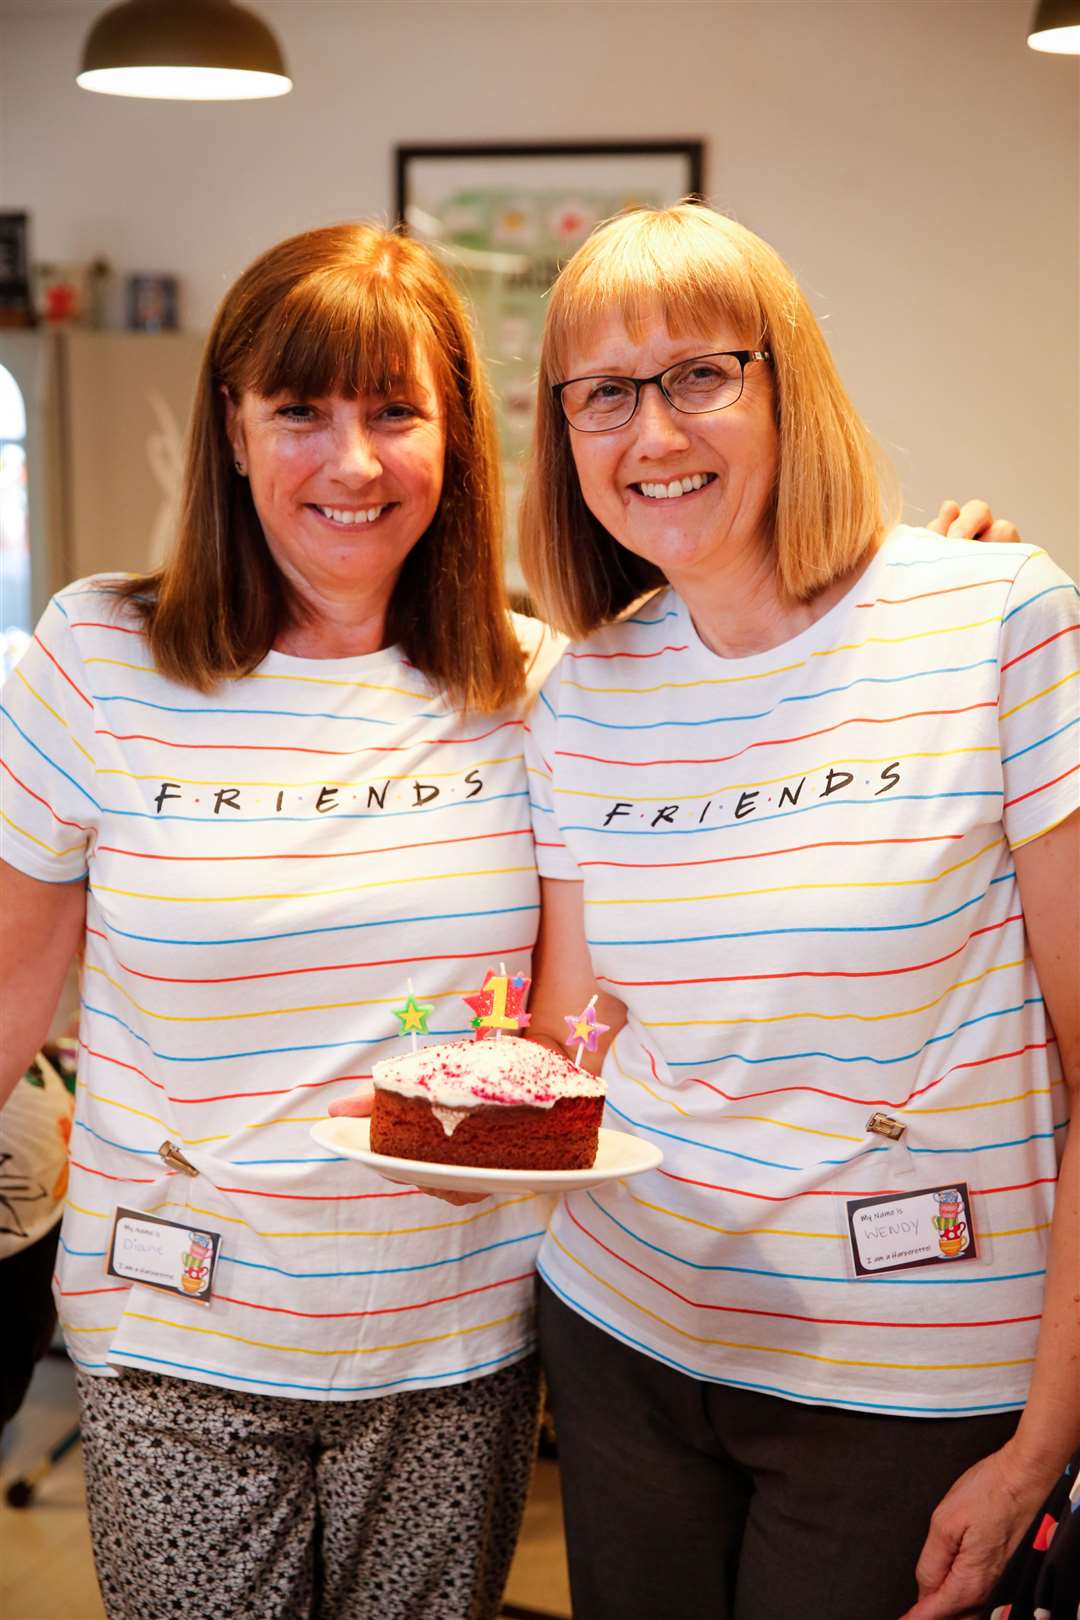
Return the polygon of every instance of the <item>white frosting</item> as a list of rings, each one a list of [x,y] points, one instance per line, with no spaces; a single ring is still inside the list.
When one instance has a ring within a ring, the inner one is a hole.
[[[605,1095],[605,1082],[583,1069],[577,1069],[567,1057],[543,1045],[510,1035],[501,1040],[461,1041],[426,1047],[374,1064],[374,1086],[408,1097],[428,1099],[447,1136],[451,1135],[466,1112],[480,1105],[551,1107],[561,1098]]]
[[[458,1126],[469,1114],[472,1110],[463,1108],[447,1108],[432,1104],[431,1112],[441,1125],[447,1137],[451,1137]]]

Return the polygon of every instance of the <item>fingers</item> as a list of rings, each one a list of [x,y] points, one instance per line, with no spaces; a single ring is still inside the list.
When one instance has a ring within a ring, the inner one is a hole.
[[[369,1117],[372,1111],[374,1096],[374,1087],[369,1084],[347,1097],[330,1101],[327,1112],[333,1117],[349,1117],[360,1118]]]
[[[960,506],[954,500],[943,501],[935,518],[927,524],[928,528],[942,535],[947,535],[950,526],[960,514]]]
[[[423,1188],[419,1190],[441,1201],[454,1205],[461,1206],[485,1201],[490,1195],[484,1193],[468,1193],[446,1190],[440,1190]]]
[[[984,536],[994,520],[992,511],[983,500],[968,500],[960,509],[947,531],[948,537],[974,539]]]
[[[932,1518],[929,1531],[917,1564],[915,1573],[921,1604],[939,1591],[950,1575],[959,1546],[959,1538],[951,1532],[942,1529]]]
[[[1018,542],[1021,538],[1018,530],[1009,520],[996,518],[985,500],[971,499],[961,506],[953,500],[943,501],[935,518],[927,526],[935,532],[949,537],[976,540],[988,540],[1006,543]]]
[[[940,1608],[940,1594],[928,1599],[921,1599],[900,1618],[900,1620],[953,1620],[950,1610]]]
[[[972,500],[964,505],[947,530],[949,537],[987,541],[1018,542],[1021,538],[1018,529],[1007,519],[995,519],[989,506],[984,501]]]
[[[1004,1560],[994,1558],[986,1540],[971,1523],[969,1515],[959,1513],[956,1507],[949,1511],[947,1497],[935,1512],[915,1570],[919,1600],[900,1620],[962,1620],[976,1615]]]
[[[899,1620],[970,1620],[976,1620],[981,1611],[981,1599],[983,1595],[972,1583],[956,1583],[950,1580],[937,1591],[921,1596],[918,1602],[902,1615]]]

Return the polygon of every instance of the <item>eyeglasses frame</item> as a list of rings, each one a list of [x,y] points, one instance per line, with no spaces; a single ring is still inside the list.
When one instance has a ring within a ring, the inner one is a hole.
[[[654,383],[670,406],[681,414],[696,415],[712,414],[738,403],[744,389],[746,365],[753,361],[771,363],[772,356],[770,351],[744,349],[733,351],[713,351],[707,354],[692,356],[674,363],[655,375],[641,378],[605,373],[577,377],[552,385],[552,395],[568,427],[574,431],[590,433],[618,431],[631,422],[639,409],[642,388]],[[671,372],[697,361],[721,357],[738,359],[740,363],[740,386],[738,395],[724,405],[711,407],[703,411],[687,411],[672,399],[665,388],[663,379]],[[634,384],[635,400],[630,415],[616,426],[593,428],[582,427],[570,420],[562,401],[563,390],[575,383],[596,380]]]

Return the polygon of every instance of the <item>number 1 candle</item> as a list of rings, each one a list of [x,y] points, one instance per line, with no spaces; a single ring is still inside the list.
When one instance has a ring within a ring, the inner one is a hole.
[[[532,980],[520,973],[511,977],[504,972],[488,971],[480,991],[463,999],[475,1014],[471,1022],[477,1040],[493,1033],[497,1040],[505,1030],[515,1031],[527,1027],[531,1016],[523,1011],[524,1005]]]

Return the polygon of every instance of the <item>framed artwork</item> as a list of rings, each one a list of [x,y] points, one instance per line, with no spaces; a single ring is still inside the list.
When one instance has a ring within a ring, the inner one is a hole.
[[[532,429],[533,403],[545,294],[563,264],[597,223],[629,206],[665,206],[704,191],[704,146],[700,140],[513,145],[407,146],[396,148],[396,212],[410,233],[433,247],[448,262],[474,309],[480,349],[494,387],[505,482],[510,585],[521,587],[513,546],[524,463]]]

